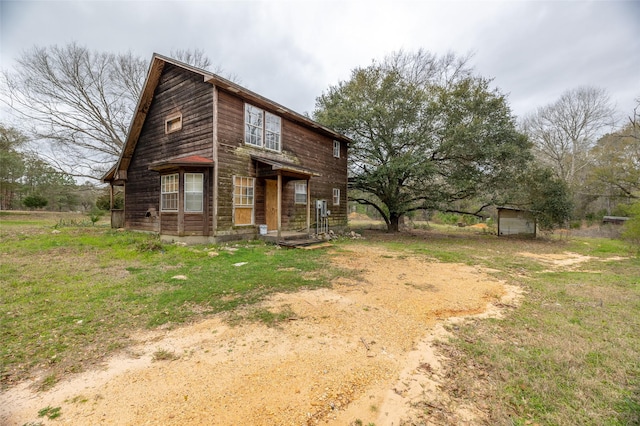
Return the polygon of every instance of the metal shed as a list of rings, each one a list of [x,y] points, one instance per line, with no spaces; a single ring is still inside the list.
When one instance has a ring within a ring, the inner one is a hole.
[[[498,236],[515,235],[522,235],[535,237],[537,228],[536,221],[531,212],[513,207],[498,207]]]

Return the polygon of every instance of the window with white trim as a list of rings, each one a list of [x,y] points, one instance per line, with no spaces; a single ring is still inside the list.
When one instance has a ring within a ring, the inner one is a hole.
[[[307,181],[298,181],[294,183],[294,198],[295,204],[307,204]]]
[[[161,176],[161,211],[177,211],[178,209],[179,174],[175,174],[165,175]]]
[[[249,104],[245,104],[245,143],[257,147],[263,147],[270,150],[281,151],[281,118],[275,115]]]
[[[262,145],[263,117],[263,111],[260,109],[249,104],[245,104],[245,143],[256,146],[261,147]]]
[[[281,121],[280,117],[267,112],[265,112],[265,148],[276,151],[280,151],[281,127]]]
[[[233,180],[234,188],[234,225],[252,225],[254,218],[254,191],[255,179],[250,177],[244,177],[234,176]]]
[[[184,173],[184,190],[185,204],[184,208],[185,212],[203,212],[203,173]]]
[[[340,189],[336,188],[333,188],[333,205],[340,205]]]
[[[341,146],[339,141],[334,140],[333,143],[333,156],[336,158],[340,158],[340,150]]]

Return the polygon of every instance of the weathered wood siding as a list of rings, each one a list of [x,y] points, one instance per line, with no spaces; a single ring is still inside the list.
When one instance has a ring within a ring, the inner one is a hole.
[[[317,199],[326,199],[331,213],[330,226],[347,226],[347,145],[342,141],[340,158],[333,157],[333,139],[295,122],[291,121],[264,105],[249,103],[281,117],[282,128],[281,153],[244,144],[244,100],[232,93],[220,90],[217,97],[218,173],[218,234],[232,234],[255,233],[255,227],[233,227],[233,176],[256,177],[256,164],[250,155],[259,155],[278,161],[295,164],[301,167],[320,173],[320,177],[312,177],[310,183],[312,204]],[[294,181],[299,179],[283,176],[282,187],[282,230],[302,229],[306,227],[306,205],[294,203]],[[255,181],[255,225],[265,224],[264,209],[265,198],[264,179],[260,178]],[[333,188],[340,189],[340,205],[332,205]],[[314,209],[312,205],[311,221],[313,226],[315,219]]]
[[[172,213],[160,213],[160,173],[148,170],[149,165],[160,160],[193,155],[197,155],[207,158],[213,158],[213,88],[209,83],[205,83],[201,75],[167,63],[163,71],[135,149],[128,171],[128,180],[126,185],[125,208],[126,227],[134,229],[158,232],[173,235],[177,234],[178,224],[177,217],[173,220]],[[184,223],[185,233],[192,235],[211,234],[211,229],[207,230],[203,229],[203,223],[212,224],[203,214],[185,214]],[[182,113],[182,129],[165,135],[165,121],[168,116],[175,113]],[[205,180],[205,212],[212,212],[211,179],[207,174]],[[147,212],[150,208],[159,213],[159,217],[147,217]],[[160,220],[163,224],[160,230]],[[201,171],[209,173],[206,169]]]

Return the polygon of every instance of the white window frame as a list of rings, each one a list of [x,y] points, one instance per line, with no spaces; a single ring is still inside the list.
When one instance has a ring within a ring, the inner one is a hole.
[[[263,141],[264,111],[250,104],[246,103],[245,106],[245,143],[257,147],[262,147]]]
[[[279,152],[281,151],[281,119],[279,116],[272,114],[266,111],[264,120],[265,126],[265,136],[264,140],[265,148],[271,150]]]
[[[281,152],[282,146],[282,120],[280,116],[268,112],[248,103],[245,103],[245,113],[244,140],[245,144],[278,152]]]
[[[338,188],[333,188],[333,205],[336,206],[340,205],[340,189]]]
[[[184,211],[188,213],[202,213],[204,204],[204,173],[184,173]],[[190,208],[190,201],[200,202],[198,208]],[[197,177],[200,179],[195,180],[193,179]]]
[[[182,129],[182,113],[175,113],[168,116],[165,120],[165,134],[176,132]]]
[[[255,178],[242,176],[233,176],[233,210],[234,208],[233,218],[234,226],[249,226],[254,225],[255,219]],[[235,225],[235,210],[237,207],[242,208],[251,208],[251,223]],[[240,189],[239,193],[236,189]]]
[[[294,204],[307,204],[307,181],[294,181]]]
[[[340,158],[340,154],[341,144],[339,141],[335,140],[333,142],[333,156],[336,158]]]
[[[160,207],[161,211],[172,212],[177,212],[179,207],[178,205],[179,189],[179,173],[173,173],[175,174],[161,175],[161,194]],[[171,205],[167,206],[170,201]],[[172,206],[175,202],[175,207]]]

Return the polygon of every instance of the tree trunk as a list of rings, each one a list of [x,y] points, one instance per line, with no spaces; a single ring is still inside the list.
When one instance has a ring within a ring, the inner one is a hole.
[[[388,229],[386,230],[391,233],[392,232],[399,232],[399,224],[401,215],[393,214],[394,213],[390,214],[390,219],[388,224],[387,225]]]

